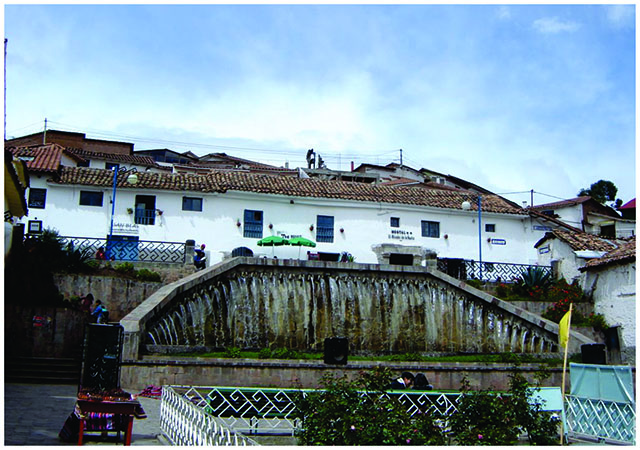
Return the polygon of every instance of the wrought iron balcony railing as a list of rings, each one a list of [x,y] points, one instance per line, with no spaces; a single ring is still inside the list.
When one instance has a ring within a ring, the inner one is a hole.
[[[512,283],[516,281],[530,268],[535,268],[551,275],[552,271],[551,266],[547,266],[520,264],[489,262],[480,262],[472,260],[468,260],[448,258],[439,258],[437,261],[438,270],[456,278],[463,280],[481,280],[487,282],[495,282]]]
[[[187,247],[185,242],[145,241],[134,238],[106,238],[72,237],[65,236],[59,238],[65,249],[79,252],[87,257],[100,260],[119,261],[165,263],[178,264],[192,264],[193,257],[192,253],[187,254]],[[37,235],[26,235],[26,239],[37,238]]]

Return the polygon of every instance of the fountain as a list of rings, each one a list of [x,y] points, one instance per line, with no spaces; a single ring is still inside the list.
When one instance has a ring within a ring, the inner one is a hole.
[[[139,335],[132,343],[156,351],[223,348],[260,349],[270,346],[305,351],[321,351],[325,337],[348,337],[350,353],[381,354],[412,352],[454,352],[477,353],[507,352],[522,353],[557,353],[557,325],[513,306],[433,269],[411,266],[392,266],[312,261],[278,261],[253,258],[236,258],[193,275],[188,280],[167,286],[170,296],[159,293],[161,298],[150,297],[142,315],[133,313],[123,320],[138,320]]]

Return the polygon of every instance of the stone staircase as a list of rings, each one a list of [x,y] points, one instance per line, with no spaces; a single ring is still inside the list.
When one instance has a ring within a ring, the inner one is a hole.
[[[68,384],[79,385],[80,381],[81,368],[82,362],[81,358],[26,357],[8,357],[5,358],[5,383],[53,384]]]

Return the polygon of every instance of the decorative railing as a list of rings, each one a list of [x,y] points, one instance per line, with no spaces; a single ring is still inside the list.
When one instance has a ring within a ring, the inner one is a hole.
[[[496,282],[511,283],[516,281],[530,268],[534,268],[545,273],[551,274],[552,270],[551,266],[545,266],[507,263],[489,262],[481,262],[470,260],[440,258],[436,261],[438,270],[461,280],[470,280],[474,279],[489,282]]]
[[[91,258],[118,261],[191,264],[193,255],[191,253],[187,254],[187,247],[184,242],[146,241],[131,239],[76,237],[60,237],[61,245],[70,250],[76,250]],[[26,239],[37,238],[37,235],[26,235]],[[104,251],[104,257],[100,256],[99,250]]]
[[[224,424],[217,418],[205,411],[204,405],[198,396],[192,396],[187,392],[177,393],[174,387],[164,386],[162,392],[160,426],[164,435],[171,441],[172,445],[187,446],[216,446],[225,445],[229,446],[250,445],[258,445],[256,442]]]
[[[610,444],[630,444],[635,445],[635,427],[636,421],[635,404],[631,403],[617,402],[585,398],[567,395],[565,405],[568,436],[583,439],[591,439]]]
[[[257,443],[244,435],[293,434],[302,424],[296,413],[295,402],[296,396],[317,391],[304,389],[281,389],[273,388],[168,386],[163,388],[163,397],[161,411],[161,429],[175,445],[252,445]],[[635,404],[583,398],[567,395],[565,402],[565,433],[570,438],[582,439],[589,438],[612,444],[635,444]],[[447,418],[457,411],[457,405],[463,394],[459,392],[425,391],[390,391],[380,394],[390,397],[394,396],[406,407],[411,416],[420,412],[438,416],[443,420],[442,425],[446,428]],[[547,402],[534,395],[532,401],[541,402],[542,409],[559,413],[560,406],[545,406]]]
[[[299,395],[305,395],[316,390],[267,388],[197,387],[171,386],[172,392],[188,400],[190,404],[202,409],[207,413],[217,418],[229,428],[245,434],[293,434],[301,425],[300,419],[296,417],[295,398]],[[445,417],[456,411],[456,405],[462,394],[458,392],[420,391],[391,391],[381,394],[389,397],[396,396],[412,415],[420,412],[429,412]]]

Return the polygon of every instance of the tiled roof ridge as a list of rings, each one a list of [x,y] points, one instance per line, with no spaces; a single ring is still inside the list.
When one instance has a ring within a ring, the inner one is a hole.
[[[369,202],[394,203],[453,209],[462,209],[462,201],[470,201],[474,210],[476,194],[466,191],[450,191],[430,189],[417,189],[410,187],[373,186],[369,184],[332,180],[321,180],[313,178],[303,179],[291,177],[276,177],[266,174],[245,173],[234,171],[217,171],[213,170],[206,174],[165,174],[153,172],[139,172],[136,188],[204,192],[240,191],[298,197],[339,199]],[[113,179],[112,171],[102,169],[63,167],[60,179],[53,181],[62,184],[79,184],[99,186],[111,186]],[[527,214],[524,210],[512,207],[497,195],[483,196],[483,211],[507,214],[523,215]],[[124,179],[118,181],[118,186],[126,186]]]
[[[148,156],[119,154],[115,153],[98,152],[77,148],[67,148],[69,151],[82,157],[92,157],[97,159],[101,159],[115,161],[125,161],[133,163],[136,162],[142,165],[145,165],[153,167],[157,167],[158,165],[154,159]]]
[[[67,151],[65,147],[55,143],[41,144],[25,146],[10,147],[6,148],[14,155],[19,158],[23,157],[32,158],[26,162],[28,170],[34,172],[56,173],[60,169],[62,154],[64,153],[77,160],[82,158]]]
[[[619,244],[614,240],[609,239],[584,232],[576,232],[557,229],[547,233],[545,237],[552,235],[566,243],[575,251],[583,251],[587,250],[598,251],[611,251],[618,247]]]
[[[635,234],[622,243],[616,248],[610,251],[600,258],[591,260],[586,263],[585,267],[581,268],[582,271],[587,270],[591,268],[600,267],[611,264],[617,264],[629,261],[632,261],[636,259],[636,237]]]
[[[580,196],[570,199],[566,199],[544,204],[532,206],[531,208],[536,210],[543,209],[547,209],[551,207],[564,206],[570,206],[578,204],[584,203],[592,199],[590,196]]]

